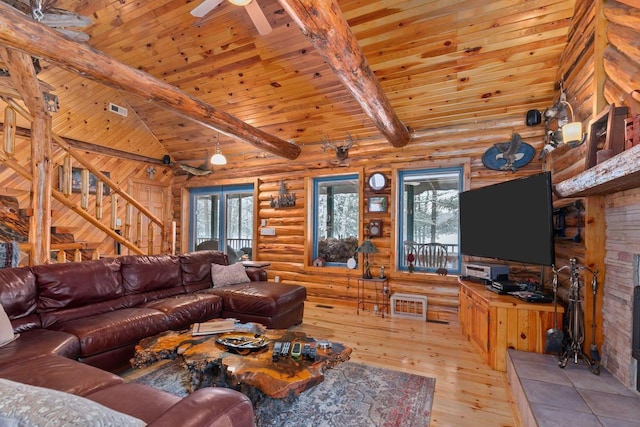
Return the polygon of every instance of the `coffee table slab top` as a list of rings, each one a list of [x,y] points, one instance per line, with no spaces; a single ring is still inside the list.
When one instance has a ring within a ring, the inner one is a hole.
[[[272,361],[272,351],[275,342],[282,341],[312,343],[316,340],[302,332],[283,330],[266,330],[262,325],[252,324],[242,324],[240,331],[253,331],[271,340],[267,346],[244,355],[229,351],[215,340],[221,335],[192,336],[191,331],[169,331],[142,340],[136,347],[136,352],[132,362],[134,368],[146,367],[159,360],[180,358],[186,368],[192,375],[192,389],[197,389],[204,383],[207,377],[218,377],[218,381],[233,388],[252,387],[273,398],[282,398],[294,396],[323,381],[325,370],[349,359],[352,349],[340,343],[332,342],[330,349],[322,349],[318,347],[315,361],[304,358],[282,357],[277,361]]]

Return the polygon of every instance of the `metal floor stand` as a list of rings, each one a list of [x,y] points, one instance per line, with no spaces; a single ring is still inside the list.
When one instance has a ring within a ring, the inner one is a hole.
[[[581,306],[583,302],[580,296],[580,290],[582,286],[580,279],[579,270],[584,269],[590,271],[593,275],[593,281],[597,280],[597,269],[595,272],[585,266],[577,266],[577,258],[570,258],[570,266],[564,266],[557,270],[554,265],[553,271],[556,278],[559,272],[567,268],[570,268],[570,291],[568,313],[569,321],[568,330],[570,339],[570,343],[566,346],[559,359],[558,366],[561,368],[565,368],[569,359],[573,359],[575,365],[580,359],[587,365],[593,374],[600,375],[600,367],[598,361],[592,361],[582,349],[582,345],[585,337],[584,332],[584,321],[583,312]]]

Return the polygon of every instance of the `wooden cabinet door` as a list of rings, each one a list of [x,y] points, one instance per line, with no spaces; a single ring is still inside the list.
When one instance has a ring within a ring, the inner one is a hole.
[[[466,289],[460,289],[459,298],[459,319],[463,335],[470,339],[471,335],[471,329],[473,302],[470,296],[467,294]]]
[[[482,353],[483,357],[486,359],[488,353],[489,333],[489,307],[480,301],[474,301],[472,315],[472,332],[471,337],[475,344]]]

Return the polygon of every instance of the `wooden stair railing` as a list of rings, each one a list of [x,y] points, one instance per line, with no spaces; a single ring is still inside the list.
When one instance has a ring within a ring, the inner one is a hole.
[[[119,188],[115,182],[84,160],[78,151],[73,148],[63,139],[52,132],[51,137],[66,154],[63,166],[63,184],[64,193],[52,188],[52,196],[57,200],[113,239],[126,247],[136,254],[144,254],[144,251],[131,239],[131,208],[135,207],[138,211],[137,221],[138,231],[135,242],[140,242],[142,217],[148,217],[148,243],[149,253],[153,253],[153,245],[154,227],[159,227],[162,241],[166,243],[166,247],[161,251],[171,253],[175,245],[174,241],[175,237],[173,224],[166,225],[143,205],[127,193]],[[80,205],[71,201],[68,197],[71,193],[70,179],[71,175],[71,157],[85,168],[83,177],[82,194]],[[4,144],[4,151],[0,151],[0,161],[27,180],[33,180],[32,174],[13,159],[14,147],[11,138],[5,137]],[[100,220],[102,216],[102,197],[99,197],[104,184],[108,185],[112,191],[111,198],[112,207],[111,212],[112,217],[110,227],[103,224]],[[88,175],[89,171],[97,177],[96,216],[91,215],[88,211],[87,199],[88,191]],[[126,209],[125,232],[123,236],[115,232],[115,222],[118,196],[127,202]],[[27,111],[12,99],[4,96],[0,96],[8,105],[7,109],[17,112],[30,121],[34,120]]]

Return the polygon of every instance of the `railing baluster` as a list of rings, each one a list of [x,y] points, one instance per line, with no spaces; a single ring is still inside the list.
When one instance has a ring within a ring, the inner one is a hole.
[[[111,194],[111,229],[115,230],[117,227],[117,195],[115,192]]]
[[[89,183],[89,172],[87,169],[83,169],[81,173],[81,207],[86,210],[88,209],[88,205]]]
[[[140,247],[142,240],[142,215],[140,211],[137,211],[136,220],[136,245]]]
[[[148,236],[148,254],[150,255],[154,253],[154,226],[153,222],[150,221],[148,225],[148,232],[147,230]]]
[[[103,190],[103,186],[104,188],[103,182],[99,181],[96,184],[96,218],[98,219],[102,219],[102,206]]]
[[[63,173],[62,182],[62,191],[65,196],[69,196],[72,191],[72,159],[70,155],[66,155],[64,158],[64,163],[62,173]]]
[[[15,151],[16,123],[16,110],[8,105],[5,109],[4,120],[4,150],[6,154],[9,158],[13,158]]]

